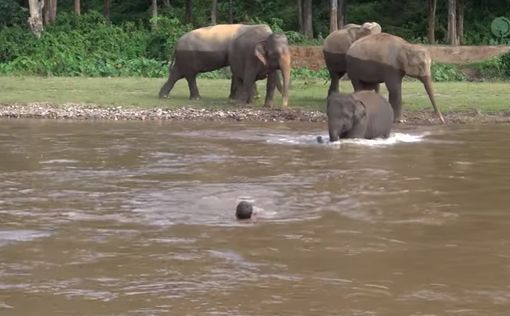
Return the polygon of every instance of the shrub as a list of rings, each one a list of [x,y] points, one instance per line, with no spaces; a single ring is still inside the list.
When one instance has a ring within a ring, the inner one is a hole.
[[[433,63],[431,71],[432,73],[433,80],[441,82],[442,81],[460,81],[465,80],[465,77],[463,73],[456,67],[452,65],[445,64],[441,64]]]
[[[143,25],[130,22],[117,26],[108,24],[102,15],[96,12],[92,12],[79,16],[68,13],[60,14],[53,25],[48,26],[40,39],[36,39],[27,27],[12,27],[0,29],[0,73],[66,76],[136,76],[155,77],[166,76],[168,71],[166,62],[173,51],[173,46],[176,40],[185,32],[189,30],[190,26],[180,24],[177,19],[162,18],[158,19],[158,30],[151,32],[145,29]]]

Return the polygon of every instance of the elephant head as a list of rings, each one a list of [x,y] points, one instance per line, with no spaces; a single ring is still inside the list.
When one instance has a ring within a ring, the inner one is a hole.
[[[283,76],[283,85],[282,89],[283,105],[284,107],[288,105],[288,101],[291,66],[291,54],[287,38],[284,34],[278,33],[272,33],[266,40],[258,43],[255,48],[255,54],[256,56],[268,70],[268,72],[274,71],[280,69]]]
[[[338,141],[340,138],[344,138],[348,132],[352,130],[354,126],[366,118],[366,109],[364,105],[361,101],[354,98],[353,94],[342,94],[334,92],[327,98],[327,111],[330,142]]]
[[[401,69],[403,69],[406,74],[421,81],[423,84],[435,111],[442,123],[446,123],[436,104],[432,85],[431,64],[431,59],[429,51],[424,46],[412,44],[402,45],[398,58]]]

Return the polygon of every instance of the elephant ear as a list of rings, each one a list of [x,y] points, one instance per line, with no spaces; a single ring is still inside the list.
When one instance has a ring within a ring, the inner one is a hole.
[[[354,106],[355,104],[354,112],[354,116],[353,118],[354,122],[359,122],[367,116],[365,104],[360,100],[355,99],[355,101]]]
[[[267,65],[266,52],[266,43],[264,42],[260,42],[256,44],[255,49],[255,55],[263,64],[265,66]]]
[[[355,25],[347,30],[349,37],[353,43],[355,41],[364,35],[360,34],[362,27],[358,25]]]

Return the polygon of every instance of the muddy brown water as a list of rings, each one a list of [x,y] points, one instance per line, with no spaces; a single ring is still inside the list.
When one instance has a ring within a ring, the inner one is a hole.
[[[286,124],[170,122],[77,122],[30,120],[2,120],[0,126],[0,315],[401,315],[510,315],[510,125],[486,125],[401,127],[386,141],[345,142],[341,145],[315,144],[315,135],[326,135],[325,124]],[[234,218],[235,205],[242,199],[254,201],[258,218],[251,222],[237,222]]]

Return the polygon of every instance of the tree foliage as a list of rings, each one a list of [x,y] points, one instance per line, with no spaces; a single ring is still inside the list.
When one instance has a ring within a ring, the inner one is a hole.
[[[59,0],[55,24],[46,26],[40,41],[31,35],[27,21],[29,14],[26,0],[0,0],[0,72],[12,71],[41,74],[92,75],[118,75],[131,74],[135,66],[145,70],[151,67],[151,71],[142,70],[137,73],[152,76],[166,74],[166,63],[171,56],[175,42],[180,35],[193,28],[210,25],[215,18],[217,23],[267,23],[275,31],[285,32],[291,43],[320,44],[329,32],[335,19],[331,17],[332,0],[252,0],[248,1],[216,0],[214,7],[212,0],[91,0],[84,1]],[[507,15],[510,19],[510,0],[487,0],[483,1],[465,0],[343,0],[337,2],[337,23],[362,23],[366,21],[377,21],[384,31],[401,36],[410,41],[427,43],[432,38],[438,43],[448,43],[448,3],[454,1],[464,8],[463,22],[457,22],[457,29],[463,28],[463,36],[457,40],[467,45],[488,44],[510,44],[510,38],[497,38],[490,33],[490,23],[495,17]],[[487,74],[486,68],[493,69],[495,73],[509,75],[510,57],[506,56],[481,67]],[[437,79],[460,78],[451,67],[436,66]],[[435,3],[435,19],[430,20],[430,3]],[[75,15],[77,2],[81,15]],[[310,36],[313,32],[314,39],[306,39],[305,33]],[[157,12],[153,6],[154,2],[158,3]],[[305,7],[311,3],[311,12]],[[430,32],[430,24],[435,32]],[[191,21],[185,24],[186,17]]]

